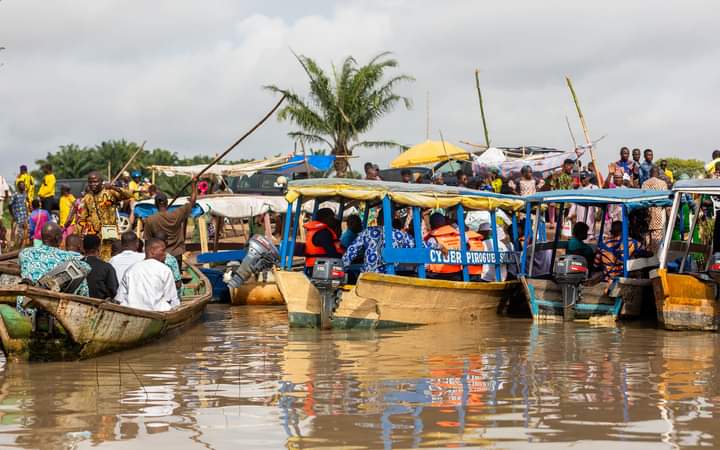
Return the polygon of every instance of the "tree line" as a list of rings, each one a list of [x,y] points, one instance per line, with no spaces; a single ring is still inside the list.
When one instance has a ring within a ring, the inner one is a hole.
[[[48,152],[45,158],[36,160],[37,168],[30,173],[38,180],[42,179],[41,167],[45,164],[50,164],[57,179],[70,179],[85,178],[91,171],[97,171],[107,176],[109,168],[112,177],[117,173],[140,147],[139,143],[129,142],[124,139],[104,141],[97,145],[91,147],[74,144],[61,145],[56,152]],[[190,157],[182,157],[176,152],[160,148],[150,149],[145,149],[136,157],[127,169],[129,171],[138,170],[142,172],[143,177],[150,177],[150,165],[169,165],[182,166],[202,164],[207,164],[214,159],[214,155],[197,155]],[[157,172],[155,183],[162,192],[175,193],[188,181],[186,176],[169,177]],[[235,161],[222,161],[226,164],[234,164],[250,161],[244,159]]]

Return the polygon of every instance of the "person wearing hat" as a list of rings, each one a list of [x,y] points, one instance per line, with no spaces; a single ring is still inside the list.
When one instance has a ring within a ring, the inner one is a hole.
[[[196,202],[197,196],[197,179],[193,176],[191,187],[191,195],[189,201],[183,205],[171,211],[169,209],[168,198],[163,192],[158,192],[155,197],[155,202],[158,212],[148,217],[144,221],[144,240],[155,238],[162,232],[166,238],[167,248],[167,252],[177,259],[179,269],[182,269],[182,256],[185,250],[185,228],[186,222],[189,217]]]
[[[30,203],[34,197],[35,185],[35,181],[33,177],[28,172],[26,164],[19,167],[20,172],[16,178],[15,183],[16,189],[21,181],[24,183],[28,201],[28,208]]]
[[[128,189],[136,202],[141,199],[141,172],[137,170],[132,171],[132,176],[130,179],[130,174],[128,174]]]

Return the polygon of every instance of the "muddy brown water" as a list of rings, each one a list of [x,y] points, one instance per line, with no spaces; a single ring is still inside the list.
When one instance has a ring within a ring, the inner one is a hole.
[[[83,362],[42,364],[7,364],[0,369],[0,448],[74,449],[97,448],[119,449],[394,448],[492,447],[499,448],[639,448],[719,447],[717,415],[720,402],[717,357],[718,333],[665,332],[644,324],[616,327],[594,327],[582,324],[533,324],[530,320],[498,319],[486,324],[439,326],[384,332],[328,332],[289,330],[283,308],[210,306],[202,322],[182,335],[141,348]]]

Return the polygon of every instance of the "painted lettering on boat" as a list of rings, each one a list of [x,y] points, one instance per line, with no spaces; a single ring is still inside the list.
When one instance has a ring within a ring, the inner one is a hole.
[[[462,252],[458,250],[449,250],[445,255],[441,250],[429,249],[429,255],[430,263],[437,264],[462,264]],[[472,265],[495,264],[495,252],[484,252],[471,251],[466,252],[468,265]],[[512,252],[499,252],[500,260],[500,264],[507,264],[514,261]]]

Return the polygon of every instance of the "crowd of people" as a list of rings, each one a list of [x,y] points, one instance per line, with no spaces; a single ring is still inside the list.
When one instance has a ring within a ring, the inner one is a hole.
[[[18,257],[22,277],[34,283],[60,264],[69,260],[77,260],[79,265],[87,271],[87,276],[75,293],[147,310],[164,311],[178,305],[181,289],[182,254],[185,248],[185,225],[198,196],[197,181],[192,180],[192,192],[188,202],[172,211],[168,209],[168,199],[165,193],[154,191],[154,200],[157,212],[146,219],[142,241],[133,231],[120,232],[118,225],[118,210],[129,202],[141,199],[149,192],[139,180],[139,174],[120,178],[118,183],[112,184],[104,181],[98,172],[88,174],[86,187],[82,196],[76,199],[64,185],[61,190],[57,220],[49,213],[53,207],[48,199],[54,191],[55,183],[51,167],[44,165],[45,178],[37,195],[26,187],[35,185],[23,165],[8,204],[13,222],[13,238],[21,249]]]

